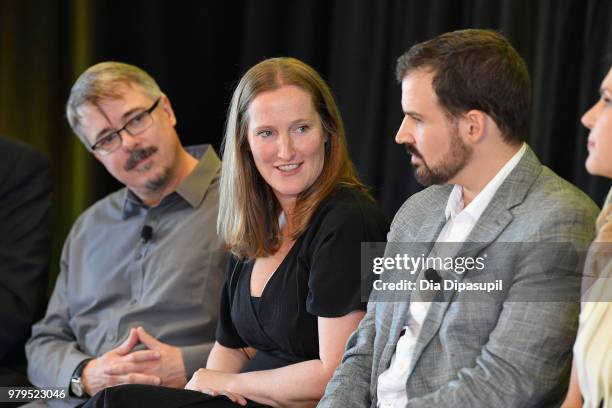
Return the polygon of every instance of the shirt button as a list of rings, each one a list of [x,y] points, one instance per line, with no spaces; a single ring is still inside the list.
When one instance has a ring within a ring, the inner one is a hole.
[[[137,304],[137,300],[133,299],[128,303],[132,306],[133,306]]]
[[[107,333],[107,337],[106,335],[108,341],[114,341],[115,339],[115,335],[112,333]]]
[[[142,254],[139,253],[136,255],[136,259],[139,260],[142,258]]]

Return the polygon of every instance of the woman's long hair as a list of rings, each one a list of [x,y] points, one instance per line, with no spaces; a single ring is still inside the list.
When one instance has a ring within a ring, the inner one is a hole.
[[[366,188],[357,178],[353,165],[349,159],[344,128],[340,114],[331,92],[325,82],[313,68],[295,58],[273,58],[262,61],[247,71],[235,89],[229,109],[222,149],[222,169],[220,181],[220,206],[217,228],[218,233],[236,256],[254,258],[272,255],[279,249],[281,237],[278,218],[282,209],[272,190],[257,170],[249,147],[247,135],[249,121],[248,110],[251,102],[261,93],[277,89],[286,85],[294,85],[304,90],[310,95],[328,138],[325,148],[324,164],[320,175],[311,186],[298,195],[292,219],[292,238],[297,239],[307,228],[312,216],[322,201],[340,185],[359,190],[367,194]]]

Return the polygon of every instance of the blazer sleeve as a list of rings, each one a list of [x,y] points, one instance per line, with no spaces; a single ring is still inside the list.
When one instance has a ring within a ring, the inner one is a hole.
[[[0,361],[18,352],[23,353],[23,346],[30,334],[31,325],[43,315],[46,298],[51,247],[50,222],[51,196],[51,175],[47,160],[38,152],[24,145],[2,142],[0,156],[0,183],[0,323]]]

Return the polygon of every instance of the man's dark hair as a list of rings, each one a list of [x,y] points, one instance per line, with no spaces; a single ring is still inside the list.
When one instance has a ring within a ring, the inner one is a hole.
[[[530,98],[530,77],[524,61],[504,36],[492,30],[468,29],[445,33],[435,38],[415,45],[398,59],[396,71],[397,81],[401,82],[406,75],[415,69],[430,69],[434,74],[432,85],[442,106],[452,118],[473,109],[481,110],[491,116],[501,130],[503,139],[509,143],[516,143],[523,140],[529,126]]]

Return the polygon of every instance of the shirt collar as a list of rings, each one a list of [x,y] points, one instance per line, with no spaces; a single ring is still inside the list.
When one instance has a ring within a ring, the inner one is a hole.
[[[187,148],[187,151],[196,158],[200,159],[195,168],[177,189],[177,193],[187,201],[194,208],[200,205],[210,185],[220,170],[221,163],[219,158],[211,145],[199,145]]]
[[[164,202],[172,196],[178,196],[185,200],[188,204],[195,208],[200,205],[210,185],[218,173],[221,165],[219,158],[211,145],[199,145],[186,148],[187,152],[195,158],[199,160],[196,166],[174,193],[170,194],[161,201]],[[139,197],[127,188],[122,209],[122,218],[126,219],[138,213],[141,208],[147,208]]]
[[[462,212],[474,220],[478,220],[492,199],[496,192],[503,182],[516,166],[524,154],[527,148],[526,142],[522,146],[514,155],[498,172],[487,184],[476,197],[472,200],[468,206],[464,208],[463,195],[463,188],[459,185],[454,185],[453,189],[449,197],[445,211],[445,215],[447,220],[451,217],[453,219]]]

